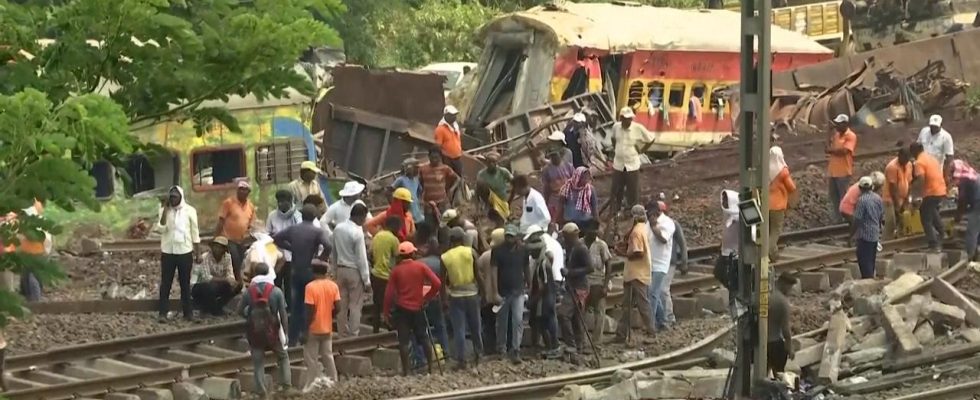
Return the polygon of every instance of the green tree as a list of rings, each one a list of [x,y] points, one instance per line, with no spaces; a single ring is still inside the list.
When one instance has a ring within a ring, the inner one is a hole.
[[[130,133],[132,129],[170,120],[195,122],[201,131],[211,123],[222,123],[235,132],[239,128],[234,118],[222,107],[202,107],[203,101],[227,101],[230,95],[253,95],[260,99],[284,97],[289,87],[310,95],[314,88],[293,66],[308,48],[341,43],[335,30],[313,18],[311,11],[334,18],[345,10],[338,0],[79,0],[15,1],[0,0],[0,182],[0,216],[15,215],[17,220],[0,225],[0,243],[18,245],[21,238],[43,240],[44,232],[59,233],[56,223],[27,215],[23,210],[36,198],[70,211],[80,206],[98,210],[93,189],[96,183],[87,171],[100,159],[118,164],[132,152],[145,150]],[[0,253],[0,270],[31,271],[46,283],[63,275],[56,265],[42,258],[15,252]],[[22,316],[17,295],[0,290],[0,326],[6,323],[8,316]]]
[[[419,67],[431,62],[442,61],[469,61],[478,59],[481,47],[475,40],[477,30],[498,13],[475,2],[456,0],[425,0],[416,8],[412,8],[404,15],[385,19],[379,28],[381,47],[385,52],[377,60],[385,65],[394,65],[406,67]]]

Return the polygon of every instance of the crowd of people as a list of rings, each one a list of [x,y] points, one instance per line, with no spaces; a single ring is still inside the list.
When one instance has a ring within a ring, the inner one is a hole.
[[[373,216],[364,201],[365,183],[354,180],[345,183],[338,200],[328,206],[316,180],[320,172],[313,162],[302,163],[300,178],[276,193],[277,206],[259,227],[248,180],[238,181],[236,194],[222,202],[214,239],[202,249],[196,210],[185,202],[181,187],[172,187],[161,208],[157,230],[161,235],[160,319],[168,318],[167,299],[173,279],[178,277],[184,318],[194,319],[194,306],[207,313],[222,314],[235,295],[243,294],[238,310],[246,317],[257,371],[265,350],[274,350],[285,382],[289,382],[287,347],[303,344],[307,366],[304,389],[330,385],[338,379],[332,357],[332,340],[361,335],[362,311],[371,298],[371,329],[376,333],[385,328],[397,331],[403,375],[451,361],[455,368],[466,368],[494,356],[520,364],[524,355],[555,359],[590,354],[607,341],[625,343],[648,340],[675,324],[669,288],[676,273],[687,273],[687,251],[682,225],[671,217],[665,200],[640,202],[638,177],[643,155],[656,138],[640,124],[633,123],[633,110],[625,107],[611,130],[612,184],[608,214],[633,221],[622,240],[609,244],[600,237],[602,208],[591,176],[604,165],[604,156],[584,114],[575,114],[564,131],[550,134],[537,184],[531,176],[513,173],[503,166],[501,154],[491,151],[482,156],[483,168],[472,175],[475,203],[463,202],[467,192],[456,108],[447,106],[425,163],[409,157],[387,190],[388,206]],[[933,116],[916,141],[901,149],[883,170],[853,181],[857,139],[846,115],[839,115],[827,143],[829,195],[833,217],[849,223],[863,277],[873,277],[875,258],[881,243],[906,229],[916,209],[932,250],[940,250],[944,232],[939,217],[939,206],[951,191],[968,221],[967,250],[973,259],[980,230],[980,177],[965,161],[954,159],[953,143],[939,116]],[[799,205],[799,192],[778,141],[770,150],[769,210],[770,262],[779,261],[778,241],[787,212]],[[738,192],[721,191],[723,223],[720,263],[733,262],[738,256]],[[622,259],[624,300],[617,331],[606,332],[607,295],[612,288],[612,263]],[[789,352],[788,299],[773,296],[771,345]],[[796,281],[788,276],[777,279],[777,292],[789,289]],[[528,313],[530,349],[523,345],[525,309]],[[264,383],[257,372],[256,387],[264,393]],[[635,306],[641,321],[629,318]],[[635,336],[632,328],[641,328],[645,335]]]

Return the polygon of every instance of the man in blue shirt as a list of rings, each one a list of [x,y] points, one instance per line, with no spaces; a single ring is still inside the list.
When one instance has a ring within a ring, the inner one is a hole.
[[[416,224],[423,222],[425,218],[421,207],[422,189],[420,182],[418,164],[420,163],[414,158],[406,158],[402,164],[402,174],[393,181],[390,188],[392,192],[396,189],[404,187],[413,195],[413,200],[410,205],[410,209],[413,219]]]
[[[884,204],[879,194],[874,191],[875,184],[870,176],[866,176],[859,179],[858,186],[861,192],[857,202],[853,216],[852,233],[856,243],[856,254],[861,273],[863,279],[874,278],[876,258],[882,230],[882,223],[884,216]]]

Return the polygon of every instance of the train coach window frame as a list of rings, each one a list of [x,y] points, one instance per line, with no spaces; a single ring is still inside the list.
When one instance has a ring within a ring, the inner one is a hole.
[[[641,80],[631,80],[627,87],[627,96],[625,105],[634,109],[635,110],[645,108],[647,104],[646,95],[647,95],[646,86]]]
[[[688,85],[684,82],[679,82],[675,81],[670,83],[666,98],[671,109],[686,109],[689,98],[688,97]]]
[[[147,153],[135,153],[128,156],[125,162],[124,173],[128,175],[130,179],[124,186],[126,195],[131,197],[140,193],[163,189],[176,185],[180,185],[180,175],[182,158],[177,150],[170,148],[162,148],[160,152],[154,151]],[[144,182],[144,176],[135,176],[142,171],[141,167],[148,168],[149,175],[145,176],[149,183]],[[167,178],[162,181],[158,183],[158,178]]]
[[[299,178],[300,174],[300,167],[303,161],[307,161],[307,150],[306,143],[300,139],[292,138],[281,138],[276,140],[256,144],[254,150],[255,181],[259,184],[284,184]]]
[[[210,146],[194,148],[191,152],[189,165],[190,171],[191,187],[195,192],[225,190],[236,186],[235,178],[247,177],[246,150],[244,145],[225,145],[223,146]],[[212,169],[211,174],[212,179],[211,183],[203,183],[204,176],[200,175],[206,167],[198,168],[200,161],[199,157],[206,155],[216,155],[222,158],[225,167],[235,166],[239,169],[232,173],[222,172],[221,182],[214,183],[215,172],[213,159],[210,165]],[[228,159],[223,157],[230,157],[233,159]]]
[[[646,89],[647,91],[645,97],[649,108],[656,108],[658,111],[662,109],[663,102],[666,101],[665,95],[666,91],[666,86],[665,82],[658,80],[652,80],[647,83]],[[660,88],[660,98],[658,104],[654,104],[650,99],[651,94],[654,93],[655,88]]]
[[[89,171],[89,175],[95,179],[96,183],[94,190],[96,199],[100,201],[106,201],[111,199],[115,194],[115,167],[108,161],[100,160],[93,163]]]

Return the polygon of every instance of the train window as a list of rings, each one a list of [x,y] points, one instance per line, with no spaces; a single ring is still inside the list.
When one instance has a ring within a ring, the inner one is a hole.
[[[627,102],[627,106],[631,107],[635,109],[637,105],[641,104],[643,99],[643,94],[644,86],[642,82],[638,81],[633,81],[629,86]]]
[[[261,183],[287,183],[299,177],[300,164],[307,159],[307,150],[305,142],[299,138],[290,138],[257,145],[255,151],[256,182]]]
[[[648,85],[648,93],[649,109],[659,109],[663,106],[664,90],[664,83],[657,81],[651,81]]]
[[[88,173],[96,180],[95,193],[96,200],[105,200],[109,199],[113,196],[115,187],[114,170],[112,164],[107,161],[96,161]]]
[[[236,178],[247,176],[246,172],[245,155],[244,147],[240,146],[230,147],[208,148],[199,148],[192,151],[191,168],[191,177],[192,185],[195,190],[222,189],[232,186]]]
[[[684,107],[684,102],[686,86],[684,83],[671,83],[670,88],[668,102],[671,107]]]
[[[700,120],[706,95],[707,88],[704,83],[699,82],[692,85],[692,91],[688,106],[688,114],[690,118],[696,119]]]
[[[167,188],[179,184],[180,157],[176,152],[166,150],[158,152],[152,152],[148,154],[141,153],[132,155],[127,159],[125,169],[126,173],[129,178],[125,188],[126,194],[131,196],[140,193],[156,189]]]

